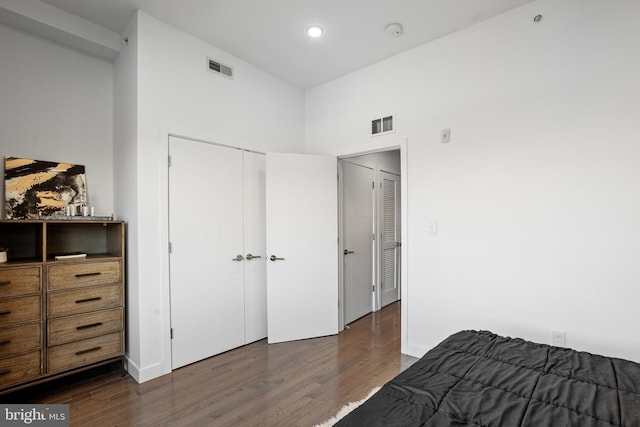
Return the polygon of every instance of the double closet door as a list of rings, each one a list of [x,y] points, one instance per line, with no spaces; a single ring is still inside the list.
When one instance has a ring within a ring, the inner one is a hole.
[[[169,203],[170,277],[172,343],[172,369],[177,368],[263,338],[267,336],[265,212],[265,155],[172,136],[169,141],[170,166],[169,171]]]

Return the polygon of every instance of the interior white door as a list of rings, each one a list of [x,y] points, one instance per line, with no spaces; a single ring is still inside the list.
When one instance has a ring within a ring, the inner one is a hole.
[[[169,172],[169,232],[171,245],[170,266],[171,322],[173,335],[172,344],[172,365],[174,369],[231,349],[244,344],[245,297],[243,285],[243,262],[234,260],[237,255],[243,255],[243,217],[242,213],[243,195],[242,187],[243,155],[242,151],[171,136],[169,143],[171,165]]]
[[[266,207],[267,227],[267,253],[270,258],[267,264],[267,286],[268,342],[273,343],[337,334],[338,330],[338,237],[337,182],[337,161],[336,157],[273,153],[267,153]]]
[[[381,201],[382,205],[381,238],[381,287],[380,298],[382,307],[396,301],[400,298],[400,248],[401,242],[400,217],[400,178],[398,175],[383,171],[381,171]]]
[[[266,162],[265,155],[251,152],[243,152],[244,193],[243,197],[244,249],[245,257],[244,262],[245,316],[245,342],[250,343],[265,338],[267,334],[267,326],[266,247],[266,224],[265,213],[266,203],[265,196],[266,174]]]
[[[374,169],[342,160],[343,207],[343,226],[344,252],[343,256],[344,274],[344,323],[348,324],[369,313],[373,310],[373,244],[374,224],[373,220],[374,206]]]

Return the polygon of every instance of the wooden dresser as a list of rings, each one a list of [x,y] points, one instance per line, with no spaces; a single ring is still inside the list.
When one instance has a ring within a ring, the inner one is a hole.
[[[124,353],[124,294],[125,224],[121,221],[75,220],[12,220],[0,221],[0,246],[9,248],[8,262],[0,264],[0,395],[29,385],[123,359]],[[77,257],[56,259],[56,256],[73,254]]]

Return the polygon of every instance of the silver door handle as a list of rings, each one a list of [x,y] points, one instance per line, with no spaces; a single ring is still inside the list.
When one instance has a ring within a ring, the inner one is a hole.
[[[270,258],[271,261],[284,260],[284,258],[276,257],[275,255],[271,255]]]
[[[238,254],[234,259],[233,257],[232,261],[241,261],[245,258],[240,254]]]
[[[253,255],[251,254],[247,254],[246,256],[246,260],[258,259],[262,257],[260,256]]]
[[[346,249],[344,249],[344,255],[351,254],[355,253],[353,252],[355,251],[350,251]]]

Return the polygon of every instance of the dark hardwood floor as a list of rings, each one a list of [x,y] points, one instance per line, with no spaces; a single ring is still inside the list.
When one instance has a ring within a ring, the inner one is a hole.
[[[71,426],[312,426],[331,417],[346,403],[362,399],[373,388],[387,382],[415,359],[400,354],[400,302],[357,320],[339,335],[294,342],[269,345],[263,340],[184,367],[162,377],[140,384],[128,376],[122,376],[119,367],[102,368],[26,389],[0,398],[2,403],[62,403],[70,405]]]

